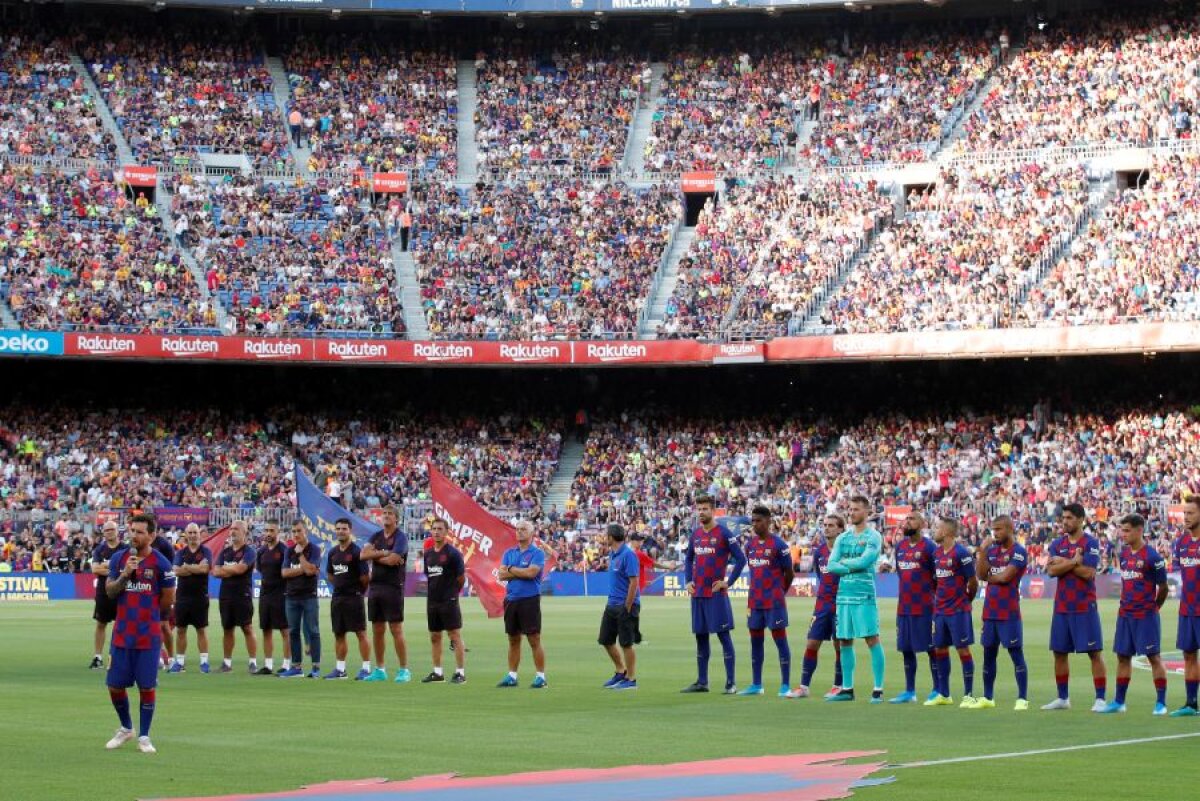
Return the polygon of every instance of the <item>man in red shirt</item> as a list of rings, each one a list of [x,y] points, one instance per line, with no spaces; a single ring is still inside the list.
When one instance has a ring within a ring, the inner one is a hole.
[[[645,535],[641,533],[633,533],[631,537],[631,546],[638,560],[640,568],[639,581],[639,592],[644,592],[649,584],[654,580],[651,574],[653,570],[678,570],[678,564],[662,563],[658,562],[642,550]]]

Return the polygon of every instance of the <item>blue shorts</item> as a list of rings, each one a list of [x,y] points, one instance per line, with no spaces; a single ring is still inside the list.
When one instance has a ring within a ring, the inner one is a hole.
[[[747,627],[752,630],[761,629],[779,630],[788,628],[788,612],[786,604],[777,604],[770,609],[753,609],[749,610]]]
[[[1052,617],[1050,644],[1050,650],[1056,653],[1089,653],[1103,650],[1103,641],[1102,628],[1098,609],[1093,605],[1089,611],[1081,613],[1054,613]]]
[[[693,597],[691,601],[692,621],[692,634],[710,634],[733,630],[734,626],[734,621],[731,603],[727,592],[710,597]]]
[[[848,640],[878,636],[880,630],[878,608],[874,601],[862,604],[840,604],[837,609],[835,626],[837,639]]]
[[[1200,651],[1200,617],[1194,616],[1179,616],[1178,623],[1176,648],[1186,653]]]
[[[160,656],[161,645],[157,644],[151,649],[139,649],[115,647],[110,647],[110,666],[107,673],[106,682],[107,686],[118,688],[127,688],[136,684],[141,689],[151,689],[156,688]]]
[[[972,615],[969,611],[962,611],[949,615],[933,614],[933,645],[937,648],[951,647],[962,648],[973,644],[975,640]]]
[[[836,610],[828,610],[814,615],[811,622],[807,635],[807,640],[818,641],[828,641],[834,639],[835,634]]]
[[[897,615],[897,650],[903,653],[908,652],[918,653],[929,651],[932,647],[933,618],[932,613],[920,615]]]
[[[1158,613],[1141,618],[1118,616],[1113,648],[1113,652],[1121,656],[1141,656],[1158,655],[1161,651],[1161,622]]]
[[[1010,649],[1023,647],[1023,621],[1019,618],[1012,618],[1005,620],[983,620],[981,643],[986,648],[1001,648]]]

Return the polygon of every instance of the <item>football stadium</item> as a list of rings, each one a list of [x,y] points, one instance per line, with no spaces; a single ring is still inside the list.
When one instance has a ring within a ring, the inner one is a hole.
[[[1200,144],[1200,5],[1190,0],[251,0],[0,0],[0,796],[6,800],[607,801],[908,801],[976,797],[1194,800],[1200,739]]]

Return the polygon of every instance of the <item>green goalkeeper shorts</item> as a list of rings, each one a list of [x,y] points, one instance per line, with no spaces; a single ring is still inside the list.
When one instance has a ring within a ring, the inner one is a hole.
[[[836,621],[835,630],[837,639],[846,640],[877,636],[880,632],[878,608],[874,602],[865,604],[839,604],[836,611]]]

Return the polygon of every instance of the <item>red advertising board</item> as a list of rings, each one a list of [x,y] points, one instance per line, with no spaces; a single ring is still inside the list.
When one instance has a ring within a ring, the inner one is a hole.
[[[313,361],[313,340],[240,337],[214,335],[210,336],[81,333],[65,335],[65,355],[81,356],[150,359],[276,361]]]
[[[157,183],[157,168],[152,166],[124,165],[122,168],[122,178],[125,183],[131,186],[148,187],[154,187]]]
[[[714,345],[712,355],[712,363],[717,365],[724,364],[763,363],[765,359],[765,344],[760,342],[745,342],[743,343],[725,343]]]
[[[575,343],[574,363],[579,364],[619,366],[626,364],[702,364],[711,362],[711,346],[692,340],[649,340],[645,341],[591,341]]]
[[[683,173],[681,177],[682,191],[685,193],[711,193],[715,191],[716,185],[716,173],[709,171],[703,171],[701,172],[695,172]]]
[[[372,177],[372,188],[375,193],[388,193],[403,194],[408,192],[409,186],[409,175],[405,172],[398,172],[396,173],[374,173]]]
[[[886,505],[884,508],[884,519],[885,527],[889,530],[901,526],[906,518],[912,511],[911,505]]]

